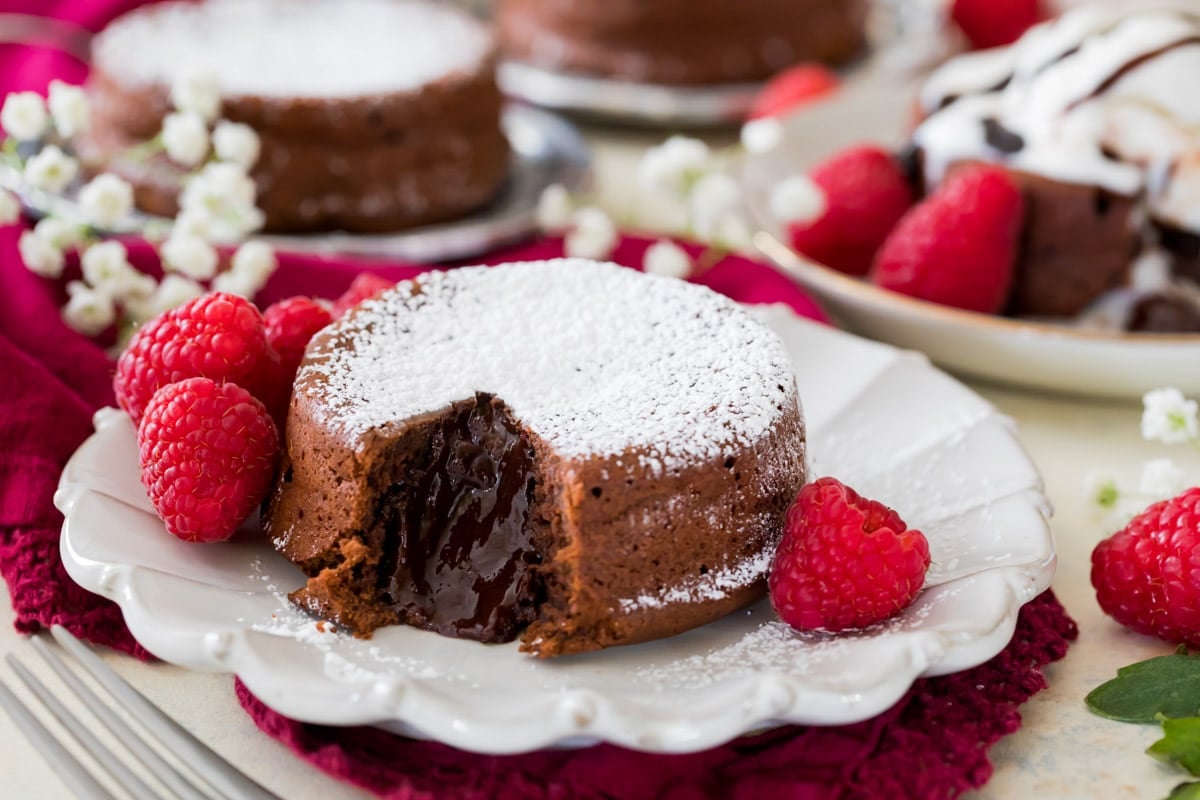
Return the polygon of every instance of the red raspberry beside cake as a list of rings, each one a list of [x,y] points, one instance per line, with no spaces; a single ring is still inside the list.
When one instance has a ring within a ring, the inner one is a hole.
[[[500,127],[501,97],[495,83],[493,41],[485,27],[461,11],[424,0],[206,0],[202,2],[169,2],[143,7],[116,20],[93,41],[93,125],[81,152],[94,167],[115,171],[134,182],[140,208],[173,217],[180,173],[161,156],[147,161],[124,157],[129,147],[156,137],[170,108],[169,89],[185,72],[201,70],[214,74],[223,94],[222,116],[255,128],[263,147],[253,173],[268,231],[346,230],[388,231],[456,218],[487,203],[498,192],[507,174],[509,149]]]
[[[361,635],[398,622],[488,643],[521,639],[523,649],[543,658],[656,639],[706,624],[761,597],[786,510],[805,480],[804,428],[788,354],[779,339],[736,304],[702,287],[592,262],[569,260],[434,272],[366,301],[312,339],[295,383],[281,475],[264,520],[275,547],[310,576],[293,598],[298,604]]]
[[[611,0],[498,0],[496,13],[500,38],[507,55],[549,69],[611,76],[649,83],[697,85],[760,81],[793,64],[808,60],[840,65],[860,55],[865,45],[864,23],[866,4],[860,0]]]

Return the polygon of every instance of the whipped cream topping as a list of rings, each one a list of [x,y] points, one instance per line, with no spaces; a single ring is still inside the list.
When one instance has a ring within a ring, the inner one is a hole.
[[[203,2],[172,2],[140,9],[114,21],[93,43],[93,58],[108,73],[131,85],[170,84],[186,73],[202,70],[214,73],[224,96],[307,97],[348,97],[413,90],[456,72],[474,70],[490,54],[493,40],[483,25],[460,10],[426,0],[207,0]]]
[[[1083,7],[1034,28],[1012,47],[964,55],[949,62],[931,76],[920,97],[927,118],[913,134],[914,143],[922,149],[928,183],[937,184],[951,165],[963,160],[986,160],[1067,183],[1094,185],[1124,195],[1143,195],[1152,215],[1189,230],[1200,230],[1200,169],[1193,165],[1200,156],[1200,95],[1192,85],[1200,75],[1200,16],[1175,6],[1151,7]]]
[[[628,455],[640,464],[669,473],[688,465],[726,456],[762,439],[798,397],[787,350],[777,336],[734,302],[706,288],[613,265],[575,259],[552,261],[457,269],[422,276],[366,302],[315,339],[297,378],[297,391],[308,395],[320,420],[351,444],[374,429],[424,413],[435,412],[483,391],[498,396],[522,423],[566,458]]]

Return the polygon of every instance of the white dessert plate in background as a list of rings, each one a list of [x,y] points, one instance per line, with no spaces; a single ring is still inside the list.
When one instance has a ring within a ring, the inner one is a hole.
[[[890,503],[929,537],[933,562],[925,591],[901,616],[885,624],[848,635],[798,634],[779,621],[766,601],[699,629],[655,642],[541,662],[518,652],[517,644],[485,645],[400,626],[383,629],[368,641],[337,633],[291,607],[284,595],[303,584],[303,575],[253,532],[243,532],[226,544],[190,545],[171,538],[153,513],[138,480],[135,433],[126,415],[110,409],[97,414],[97,431],[71,459],[54,500],[66,516],[60,548],[68,573],[82,586],[117,601],[134,636],[156,656],[188,668],[233,672],[270,707],[296,720],[335,725],[373,724],[473,751],[498,754],[604,741],[652,752],[691,752],[718,745],[745,733],[778,723],[845,724],[875,716],[899,700],[917,678],[963,670],[995,656],[1011,639],[1019,607],[1049,586],[1056,560],[1040,476],[1005,419],[993,407],[920,357],[799,319],[781,306],[757,311],[783,337],[793,358],[806,413],[813,475],[836,475],[869,496]]]
[[[829,101],[812,107],[789,119],[783,145],[769,153],[748,157],[743,169],[748,201],[757,225],[764,231],[755,238],[759,249],[782,271],[802,285],[844,326],[859,334],[925,353],[940,365],[963,375],[1036,389],[1107,398],[1135,398],[1158,386],[1175,386],[1190,394],[1200,393],[1200,334],[1155,334],[1097,330],[962,311],[883,290],[802,257],[785,244],[780,227],[766,211],[769,187],[787,175],[800,174],[826,157],[853,144],[868,141],[899,146],[911,123],[917,87],[883,71],[874,71]]]

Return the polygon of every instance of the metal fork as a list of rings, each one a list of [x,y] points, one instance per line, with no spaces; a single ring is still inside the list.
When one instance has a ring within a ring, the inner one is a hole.
[[[277,796],[250,779],[193,736],[108,667],[97,655],[61,626],[51,628],[53,639],[126,711],[144,728],[145,734],[138,734],[70,669],[43,633],[31,637],[33,647],[51,668],[112,735],[111,739],[122,743],[134,760],[162,784],[152,788],[128,767],[125,760],[117,756],[11,653],[5,658],[19,678],[88,754],[122,789],[137,800],[176,797],[188,800],[209,800],[214,797],[236,800],[280,800]],[[44,726],[23,702],[0,679],[0,705],[77,797],[107,800],[114,795]],[[161,756],[147,741],[154,741],[195,771],[190,777]]]

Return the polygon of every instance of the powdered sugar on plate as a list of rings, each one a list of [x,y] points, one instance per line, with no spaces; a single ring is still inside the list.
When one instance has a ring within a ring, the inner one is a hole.
[[[442,409],[481,392],[495,394],[525,424],[564,457],[607,456],[636,451],[638,463],[658,462],[667,470],[737,452],[760,439],[798,399],[789,357],[779,337],[732,301],[705,288],[669,278],[649,276],[611,264],[565,259],[429,274],[370,301],[316,338],[296,383],[329,427],[353,440],[389,423]]]
[[[107,73],[130,84],[171,84],[188,71],[203,70],[214,73],[225,96],[308,97],[348,97],[413,90],[456,72],[475,70],[492,51],[492,38],[484,26],[460,10],[423,0],[208,0],[204,2],[174,2],[142,9],[117,20],[94,40],[93,59]]]

